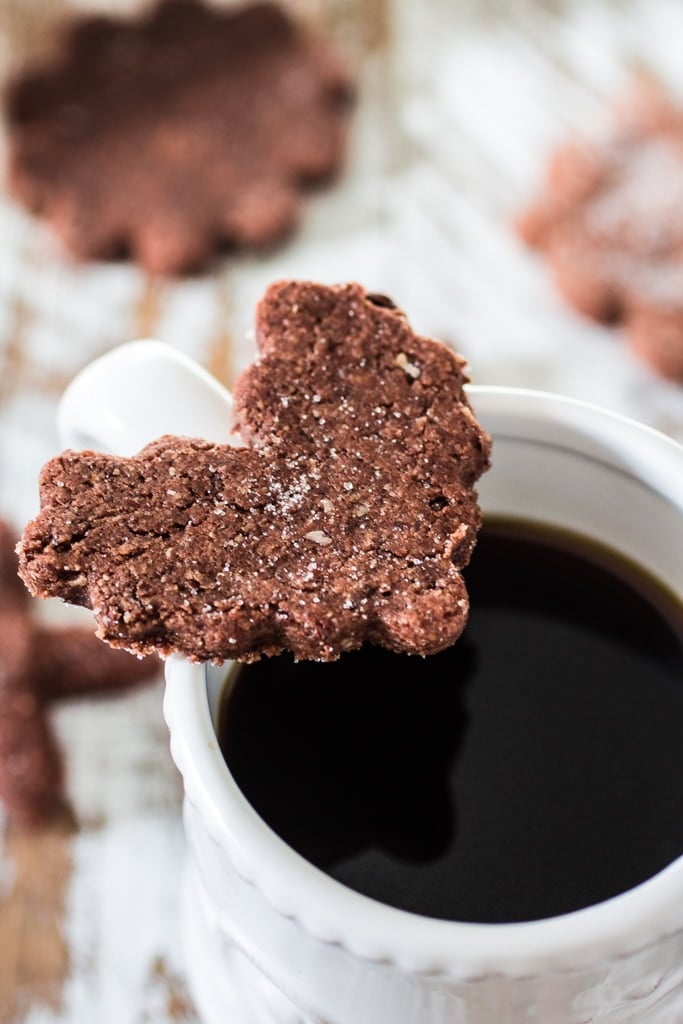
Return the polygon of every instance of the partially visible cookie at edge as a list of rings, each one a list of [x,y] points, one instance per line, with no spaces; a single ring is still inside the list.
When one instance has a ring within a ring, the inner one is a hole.
[[[683,110],[676,106],[658,83],[648,78],[637,81],[614,112],[612,127],[596,138],[578,139],[561,146],[552,157],[539,198],[520,217],[517,226],[522,239],[545,254],[560,292],[571,305],[588,317],[607,324],[623,324],[630,349],[662,376],[683,382]]]
[[[280,241],[296,224],[303,194],[310,185],[330,180],[340,168],[344,157],[351,93],[350,79],[326,39],[292,18],[285,8],[267,0],[222,9],[194,0],[167,0],[136,18],[126,19],[93,14],[77,16],[65,36],[61,53],[49,65],[24,69],[7,90],[9,184],[13,193],[23,204],[47,221],[69,252],[80,259],[102,259],[130,255],[150,272],[181,273],[204,269],[223,247],[258,248]]]
[[[385,297],[368,294],[358,285],[331,287],[304,282],[281,282],[269,288],[257,311],[259,358],[239,379],[235,391],[235,423],[245,447],[220,446],[198,439],[163,437],[132,458],[67,451],[44,467],[41,480],[41,513],[25,530],[21,550],[21,575],[32,592],[92,607],[102,639],[135,652],[180,653],[193,660],[252,659],[289,650],[299,659],[329,660],[368,641],[407,653],[432,654],[455,642],[467,620],[468,599],[461,572],[471,556],[481,519],[474,483],[488,465],[490,442],[472,412],[463,388],[467,378],[464,360],[442,344],[413,333],[404,315]]]
[[[138,659],[108,648],[90,630],[79,627],[52,627],[40,622],[34,613],[36,609],[18,575],[14,533],[5,521],[0,520],[0,802],[13,820],[26,824],[38,824],[52,818],[66,807],[62,755],[49,723],[49,707],[59,700],[108,692],[120,692],[147,681],[158,673],[158,662],[154,658]]]

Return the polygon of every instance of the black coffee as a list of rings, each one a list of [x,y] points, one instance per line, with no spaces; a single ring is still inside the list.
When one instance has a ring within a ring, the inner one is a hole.
[[[543,918],[589,906],[637,885],[683,854],[683,613],[675,598],[615,556],[573,537],[517,523],[495,523],[484,528],[467,576],[472,608],[466,633],[451,650],[424,660],[367,648],[326,666],[279,657],[242,668],[223,711],[220,741],[233,775],[252,806],[284,840],[322,870],[353,889],[390,905],[433,917],[476,922],[511,922]]]

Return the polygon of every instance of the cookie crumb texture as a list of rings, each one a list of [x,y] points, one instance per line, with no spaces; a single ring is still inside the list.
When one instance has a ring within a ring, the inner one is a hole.
[[[615,113],[613,126],[602,139],[570,142],[554,153],[540,198],[521,217],[517,227],[524,241],[543,252],[551,267],[559,291],[577,310],[599,322],[624,325],[629,348],[662,376],[683,382],[683,110],[676,108],[658,84],[650,79],[637,82]]]
[[[220,10],[193,0],[166,0],[136,22],[90,15],[74,21],[59,58],[49,66],[26,71],[8,88],[7,104],[10,187],[18,199],[49,222],[65,246],[76,257],[86,259],[131,256],[151,272],[176,273],[200,270],[225,245],[253,248],[269,245],[289,233],[296,221],[303,190],[331,178],[340,167],[344,152],[351,91],[347,76],[325,40],[292,20],[277,4],[266,2]]]
[[[271,286],[257,310],[257,333],[261,356],[242,376],[235,389],[236,428],[247,446],[239,448],[165,436],[130,458],[67,451],[43,468],[40,513],[24,532],[20,572],[32,592],[92,607],[102,639],[137,652],[181,653],[192,660],[254,659],[289,649],[299,659],[331,660],[367,641],[398,651],[430,655],[452,644],[465,626],[469,604],[460,569],[469,561],[481,520],[473,484],[488,465],[489,440],[475,419],[463,392],[465,361],[442,344],[414,335],[401,311],[378,304],[358,286],[326,287],[308,283],[284,282]]]
[[[120,651],[111,651],[89,631],[81,628],[50,628],[33,616],[33,603],[18,577],[14,538],[8,525],[0,519],[0,801],[13,819],[26,824],[38,824],[58,814],[65,806],[63,767],[61,755],[49,724],[48,709],[57,700],[131,688],[158,674],[158,660],[133,658]]]

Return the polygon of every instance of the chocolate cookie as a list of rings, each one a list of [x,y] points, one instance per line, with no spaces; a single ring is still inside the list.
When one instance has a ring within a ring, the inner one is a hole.
[[[469,603],[460,570],[469,560],[481,519],[473,484],[488,465],[489,440],[474,417],[463,391],[465,362],[444,345],[415,335],[401,312],[385,297],[365,293],[358,285],[329,287],[288,281],[271,286],[259,306],[256,327],[261,356],[242,376],[235,389],[236,426],[247,446],[237,448],[184,438],[162,437],[131,459],[68,451],[45,466],[41,481],[42,512],[24,531],[20,572],[32,592],[92,607],[102,639],[135,652],[181,653],[192,660],[253,659],[289,649],[297,658],[329,660],[368,641],[402,652],[429,654],[453,644],[465,625]]]
[[[519,232],[527,243],[543,252],[550,263],[558,289],[576,309],[599,322],[624,324],[630,348],[663,376],[683,381],[683,112],[675,107],[655,82],[641,82],[617,112],[612,130],[604,139],[569,143],[553,155],[542,194],[519,221]]]
[[[47,710],[50,702],[60,698],[128,688],[154,675],[159,669],[155,659],[140,660],[106,647],[90,631],[78,628],[60,630],[46,627],[33,619],[28,595],[17,574],[17,561],[11,529],[0,520],[0,800],[12,816],[26,822],[41,822],[64,804],[62,759],[48,723]]]
[[[340,167],[344,150],[350,93],[349,81],[328,45],[270,1],[220,10],[192,0],[167,0],[136,22],[86,16],[73,24],[60,58],[49,67],[25,72],[8,91],[10,184],[16,196],[50,223],[69,251],[80,258],[104,258],[129,253],[150,271],[165,273],[185,272],[205,266],[221,245],[261,247],[277,240],[294,226],[303,188],[330,178]]]

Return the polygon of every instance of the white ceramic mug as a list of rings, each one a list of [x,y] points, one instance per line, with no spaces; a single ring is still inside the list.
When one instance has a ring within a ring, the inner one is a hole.
[[[637,1024],[683,1023],[683,857],[635,889],[584,910],[543,921],[506,925],[477,925],[429,919],[394,909],[347,889],[304,860],[273,833],[242,796],[219,750],[214,724],[228,670],[192,664],[175,657],[168,660],[165,708],[173,755],[186,784],[185,821],[190,850],[185,889],[185,937],[190,980],[204,1024]],[[649,570],[678,595],[683,591],[683,450],[671,440],[633,422],[571,399],[519,389],[472,387],[468,391],[476,413],[494,440],[493,466],[479,484],[483,510],[562,526],[607,544]],[[112,352],[81,373],[66,392],[60,408],[60,427],[65,444],[130,454],[162,433],[184,433],[227,442],[232,399],[218,383],[184,357],[157,342],[137,342]]]

